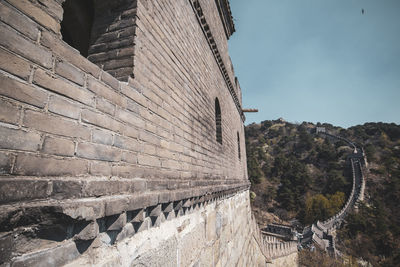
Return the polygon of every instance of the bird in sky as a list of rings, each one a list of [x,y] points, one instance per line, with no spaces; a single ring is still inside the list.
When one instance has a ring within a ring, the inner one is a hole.
[[[362,8],[361,13],[364,14],[365,12],[364,8],[363,10]]]

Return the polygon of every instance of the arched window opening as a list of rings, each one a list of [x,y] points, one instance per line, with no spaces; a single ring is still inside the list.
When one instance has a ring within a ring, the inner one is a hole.
[[[221,115],[221,111],[219,101],[217,97],[215,100],[215,113],[216,131],[216,139],[218,143],[222,144],[222,126]]]
[[[239,132],[237,132],[237,139],[238,151],[238,155],[239,161],[241,159],[241,155],[240,144],[240,139]]]
[[[78,50],[82,56],[87,57],[89,48],[92,28],[94,16],[94,0],[66,0],[63,4],[63,11],[64,9],[63,19],[61,23],[61,29],[62,39],[71,46]]]

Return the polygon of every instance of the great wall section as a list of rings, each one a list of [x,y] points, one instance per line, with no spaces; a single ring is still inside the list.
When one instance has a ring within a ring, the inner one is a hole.
[[[326,132],[325,128],[316,127],[316,134],[324,136],[335,141],[341,140],[348,144],[353,150],[353,153],[348,156],[348,161],[351,167],[352,181],[352,189],[348,198],[345,204],[340,211],[330,218],[322,222],[318,221],[310,226],[306,227],[303,231],[301,242],[302,245],[307,246],[314,244],[320,249],[329,253],[335,257],[342,254],[335,248],[335,231],[343,222],[346,216],[351,210],[356,209],[359,202],[364,200],[365,182],[365,177],[364,175],[365,169],[368,165],[367,159],[362,147],[359,147],[348,139]]]
[[[245,149],[241,89],[228,53],[228,39],[235,30],[228,0],[86,0],[5,0],[0,2],[0,248],[0,265],[13,267],[26,266],[295,266],[297,262],[297,249],[293,242],[283,242],[262,235],[251,213]]]

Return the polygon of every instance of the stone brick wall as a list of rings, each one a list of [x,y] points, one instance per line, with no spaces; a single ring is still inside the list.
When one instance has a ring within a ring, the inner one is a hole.
[[[159,226],[161,220],[170,218],[168,214],[190,208],[210,200],[248,188],[243,119],[240,87],[236,81],[228,54],[226,36],[214,1],[177,0],[95,1],[95,14],[88,59],[62,40],[60,25],[63,18],[63,0],[7,0],[0,3],[0,244],[6,244],[6,249],[0,248],[0,260],[15,264],[39,265],[49,254],[53,265],[60,265],[73,260],[107,237],[113,239],[112,246],[117,236],[121,239],[140,230]],[[221,107],[222,144],[216,141],[215,102],[217,97]],[[126,229],[130,223],[134,229]]]
[[[135,55],[134,79],[130,78],[128,83],[121,82],[83,57],[60,38],[59,25],[62,18],[62,8],[59,2],[47,1],[45,6],[35,2],[9,0],[1,3],[1,47],[1,125],[0,162],[2,178],[1,202],[56,198],[77,198],[93,196],[91,187],[96,186],[96,196],[159,190],[183,189],[200,186],[211,186],[247,183],[243,122],[229,90],[189,1],[165,1],[162,6],[156,1],[138,1]],[[222,114],[222,145],[216,141],[215,128],[214,99],[219,98]],[[121,183],[115,191],[104,185],[110,178]],[[242,156],[238,157],[237,133],[239,133]],[[217,24],[222,32],[221,21],[214,18],[209,25]],[[25,184],[35,185],[36,190],[28,190]],[[59,192],[54,190],[59,183],[63,184]],[[6,185],[11,182],[16,186],[12,188]],[[214,0],[207,3],[215,5]]]

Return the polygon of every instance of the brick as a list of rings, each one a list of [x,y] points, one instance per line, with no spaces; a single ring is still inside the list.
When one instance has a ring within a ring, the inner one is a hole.
[[[7,38],[0,38],[0,44],[13,52],[26,58],[46,68],[52,68],[52,56],[50,52],[34,43],[24,38],[10,28],[10,27],[6,26],[2,23],[0,23],[0,36],[7,36]]]
[[[79,87],[60,78],[54,77],[48,73],[41,69],[37,69],[34,75],[33,82],[38,85],[51,91],[58,93],[67,97],[75,100],[87,105],[92,106],[94,105],[94,96],[92,93],[85,90]]]
[[[157,204],[158,204],[158,195],[155,193],[148,193],[150,194],[134,195],[129,197],[129,210],[135,210],[145,208],[149,206],[153,206]]]
[[[138,138],[139,136],[139,130],[129,125],[124,125],[122,133],[123,133],[123,135],[134,138]]]
[[[37,155],[19,154],[17,158],[15,165],[14,173],[20,175],[52,176],[71,175],[75,176],[78,175],[87,174],[87,161],[79,159],[60,159],[56,158],[42,157]]]
[[[125,150],[129,150],[138,152],[141,151],[142,145],[138,143],[139,142],[135,139],[129,138],[123,136],[117,135],[115,135],[114,142],[114,146]]]
[[[90,167],[90,174],[98,176],[111,176],[112,172],[112,168],[109,162],[91,162]]]
[[[0,48],[0,68],[7,72],[8,72],[25,80],[28,80],[30,73],[31,67],[29,62],[13,54],[2,48]]]
[[[105,161],[120,161],[121,159],[121,152],[118,150],[112,147],[98,144],[90,143],[79,143],[77,148],[77,152],[76,155],[83,158],[100,160]]]
[[[39,0],[40,4],[41,4],[41,8],[44,8],[45,10],[59,21],[63,20],[62,19],[63,13],[63,9],[61,4],[60,6],[60,1],[46,0]]]
[[[127,193],[132,193],[134,190],[133,186],[135,185],[130,181],[124,180],[92,180],[87,182],[84,189],[85,195],[86,196],[94,196],[98,197],[98,196],[122,194]]]
[[[108,87],[97,80],[93,79],[94,78],[89,78],[88,83],[88,89],[95,93],[95,94],[103,97],[113,103],[122,107],[126,107],[126,99],[121,95],[114,90]]]
[[[121,91],[122,93],[141,105],[145,107],[147,106],[147,101],[145,97],[135,89],[129,85],[122,83],[121,86]]]
[[[53,186],[51,197],[57,199],[66,199],[77,198],[81,197],[82,193],[83,182],[78,180],[56,180],[52,182]]]
[[[83,86],[85,81],[85,77],[84,73],[77,68],[70,64],[63,61],[58,60],[57,62],[56,60],[55,70],[56,74],[57,74],[81,86]]]
[[[111,115],[114,115],[115,111],[115,105],[114,105],[107,101],[102,98],[98,97],[96,99],[96,108],[101,111],[107,113]]]
[[[1,86],[0,90],[0,94],[7,97],[41,108],[45,106],[48,98],[48,94],[38,89],[31,85],[26,84],[9,77],[5,76],[0,73],[0,82]]]
[[[142,165],[146,165],[155,167],[159,167],[161,166],[161,162],[160,162],[159,158],[151,156],[140,154],[138,156],[138,164]]]
[[[109,70],[116,69],[124,67],[129,67],[133,66],[133,57],[129,57],[131,58],[127,58],[111,59],[106,61],[104,65],[104,70]]]
[[[105,216],[105,207],[104,200],[100,199],[89,199],[80,199],[69,202],[64,203],[60,205],[63,213],[69,216],[74,219],[81,220],[87,220],[87,221],[96,219],[101,218]]]
[[[157,132],[157,126],[152,123],[151,123],[147,121],[146,121],[144,129],[149,132],[152,133],[157,134],[158,130]]]
[[[73,156],[74,154],[75,148],[75,144],[74,142],[70,140],[47,136],[44,141],[43,148],[44,149],[42,149],[44,153],[62,156]]]
[[[156,191],[163,190],[167,189],[168,185],[168,181],[158,180],[152,180],[154,179],[147,181],[147,189],[151,190],[152,191]]]
[[[50,29],[51,30],[56,33],[60,33],[60,23],[58,22],[48,14],[40,8],[34,5],[30,2],[27,0],[8,0],[8,2],[17,8],[23,13],[46,28]]]
[[[181,169],[181,165],[180,162],[172,160],[162,160],[162,162],[161,166],[165,168],[176,169],[174,170],[179,170]]]
[[[147,132],[142,131],[139,133],[139,137],[142,141],[150,143],[154,145],[159,146],[160,144],[160,138],[154,135]]]
[[[20,109],[19,107],[12,104],[3,100],[4,99],[0,99],[0,121],[1,121],[13,124],[18,124],[20,115]]]
[[[127,110],[117,109],[116,113],[116,117],[120,119],[125,122],[127,122],[139,128],[144,128],[145,126],[145,122],[139,117],[135,114],[131,112],[125,111]]]
[[[13,163],[14,157],[12,154],[8,153],[0,152],[0,174],[10,174],[11,172],[12,165]]]
[[[128,99],[127,104],[127,110],[128,110],[137,114],[139,114],[139,105],[137,103],[130,99]]]
[[[81,69],[85,72],[89,73],[95,77],[99,77],[101,70],[100,68],[79,54],[79,52],[62,41],[59,36],[51,33],[47,31],[42,32],[41,44],[50,49],[54,53],[58,55],[62,59]]]
[[[101,75],[101,80],[103,81],[110,86],[115,90],[119,90],[119,81],[114,77],[108,73],[104,71],[103,71]]]
[[[49,183],[44,180],[34,180],[16,179],[12,179],[4,178],[0,180],[0,203],[7,203],[17,201],[26,200],[47,198],[48,197],[47,193],[49,188]]]
[[[122,81],[126,82],[130,79],[129,78],[133,76],[132,71],[132,67],[127,67],[129,68],[121,68],[113,70],[108,70],[108,72],[119,80]]]
[[[82,121],[111,130],[117,132],[121,133],[124,127],[121,123],[106,115],[100,113],[84,109],[86,110],[83,110],[81,115]]]
[[[31,39],[35,41],[36,41],[39,33],[38,27],[37,26],[32,20],[16,11],[14,8],[10,8],[9,6],[4,4],[4,2],[3,2],[1,3],[0,4],[0,20],[1,20],[5,22],[9,25],[11,25],[20,32]]]
[[[62,266],[76,259],[81,255],[75,243],[71,241],[67,241],[57,246],[53,247],[28,254],[18,257],[14,258],[12,264],[13,267],[38,266]]]
[[[90,131],[88,127],[79,124],[69,120],[64,119],[60,117],[52,116],[47,114],[29,110],[27,110],[24,117],[23,124],[24,126],[36,129],[40,131],[51,133],[64,136],[71,137],[81,138],[85,140],[90,140]]]
[[[161,156],[157,153],[157,149],[154,145],[150,144],[143,144],[143,152],[147,154],[154,155]]]
[[[36,155],[24,155],[22,154],[17,156],[17,159],[15,164],[15,168],[13,173],[20,175],[52,176],[71,175],[75,176],[80,175],[87,174],[88,170],[88,165],[86,160],[76,159],[63,159],[43,157]]]
[[[74,119],[79,119],[80,113],[80,107],[72,102],[67,100],[62,97],[56,96],[51,96],[49,102],[48,109],[50,112]]]
[[[137,160],[137,154],[132,152],[124,151],[122,152],[122,156],[121,160],[124,162],[136,164],[138,163]]]
[[[113,197],[109,200],[106,201],[105,206],[105,215],[108,216],[118,214],[127,211],[129,206],[129,201],[127,197],[121,197],[117,196],[119,197]]]
[[[92,142],[107,145],[112,145],[113,141],[113,135],[110,133],[103,130],[92,129]]]
[[[143,177],[144,170],[143,167],[138,166],[138,165],[131,164],[127,164],[125,165],[114,165],[112,168],[112,175],[114,176],[130,178],[135,177]]]
[[[23,130],[7,128],[0,126],[0,137],[1,135],[0,144],[0,148],[5,149],[23,150],[28,151],[37,151],[41,143],[41,136],[36,133],[23,131]]]

